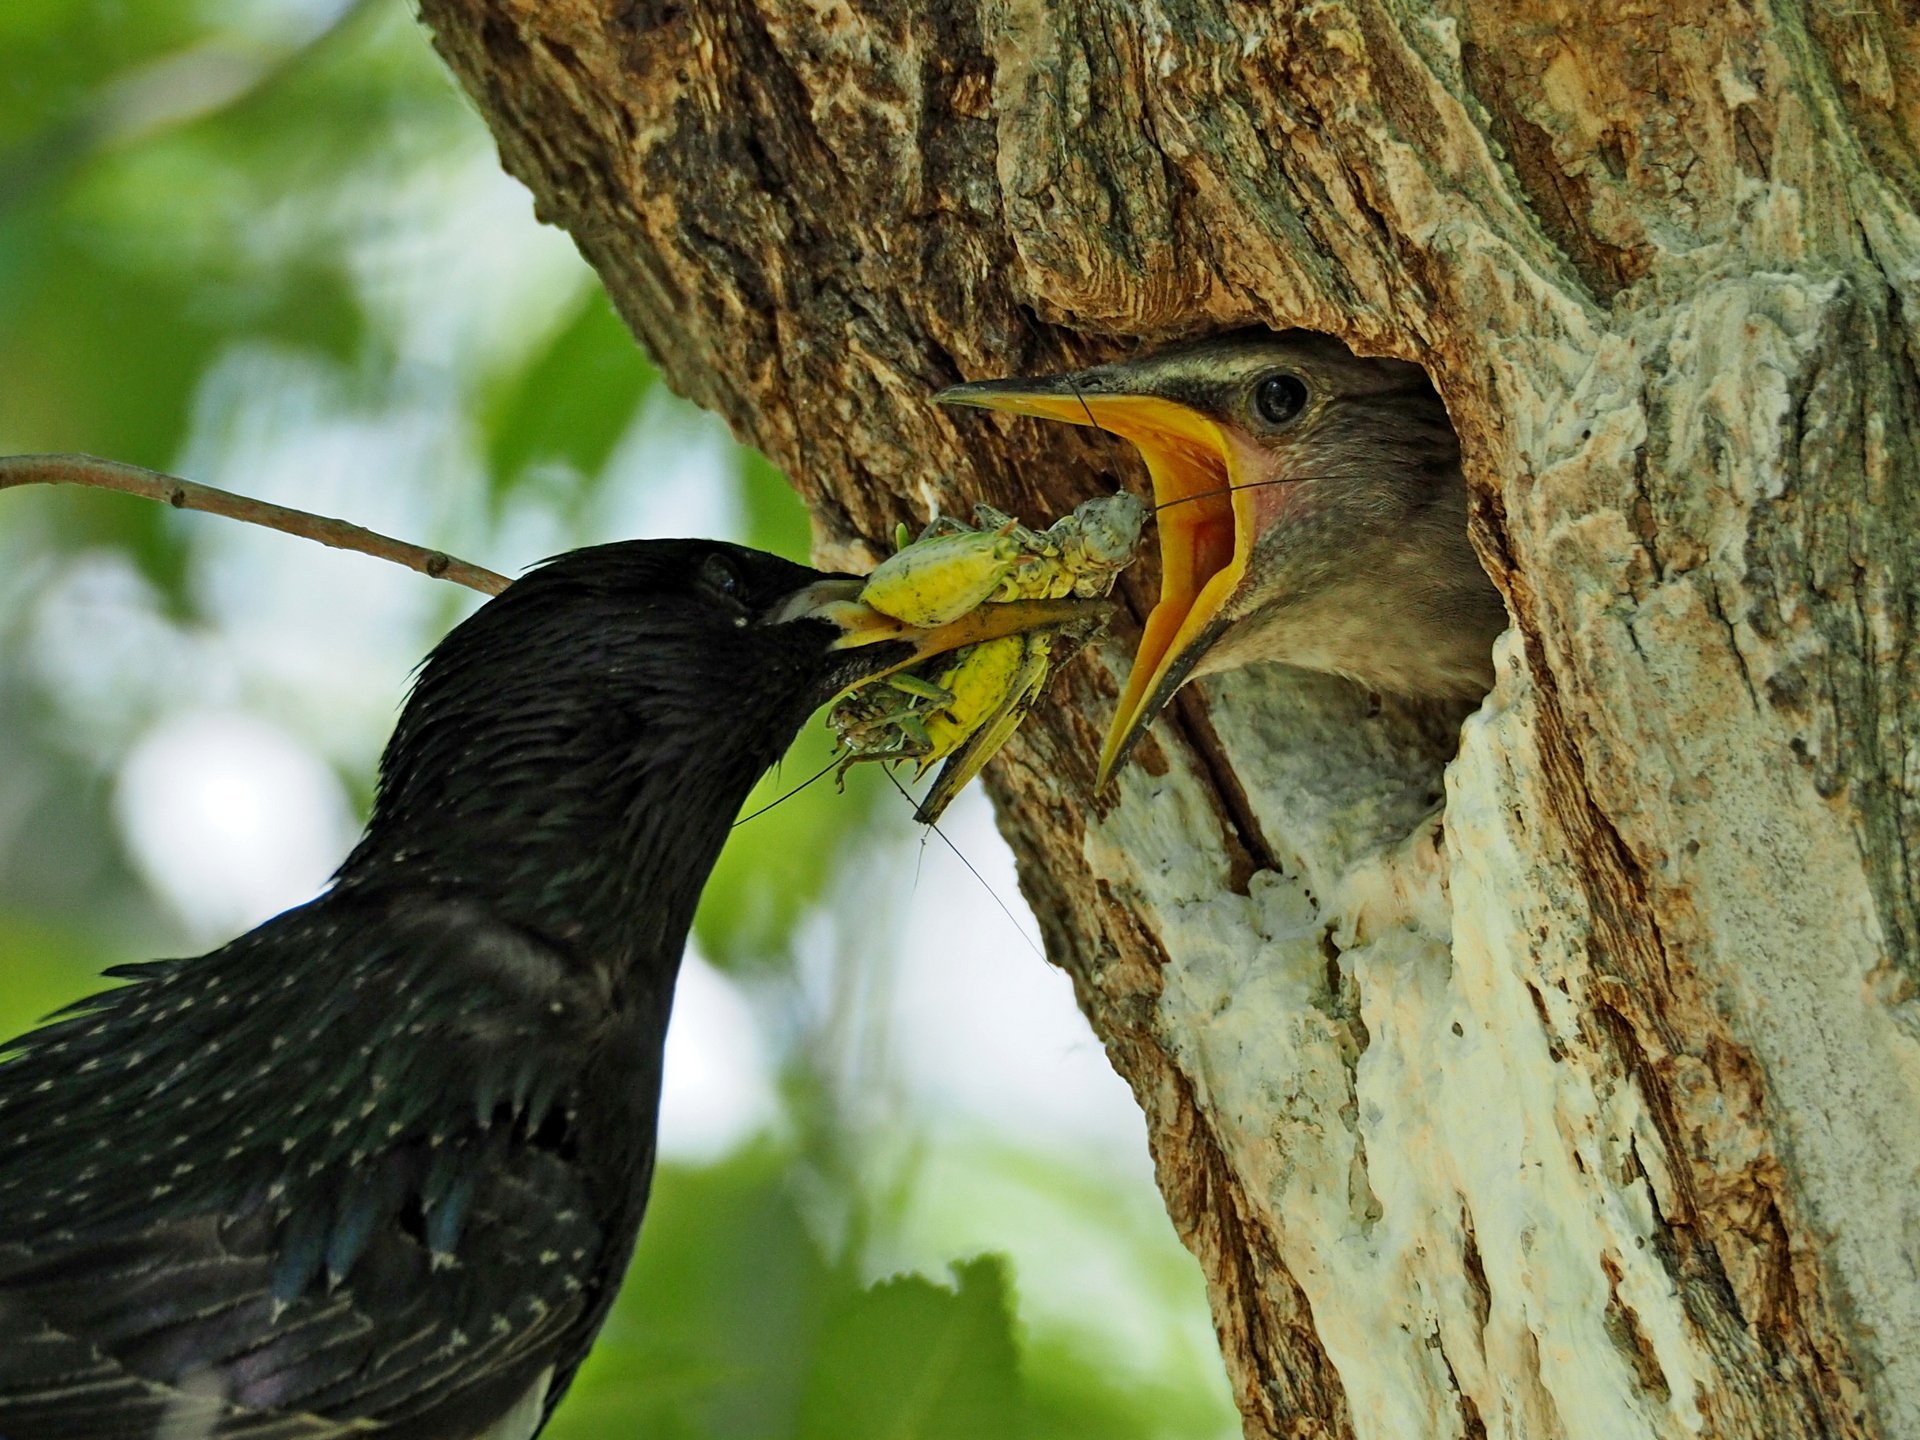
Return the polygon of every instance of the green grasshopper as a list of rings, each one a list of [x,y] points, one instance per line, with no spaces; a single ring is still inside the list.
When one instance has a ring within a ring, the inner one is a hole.
[[[1017,728],[1043,693],[1053,670],[1079,649],[1091,630],[1084,625],[998,638],[940,657],[915,670],[889,676],[850,692],[830,712],[829,723],[847,750],[839,769],[866,761],[913,760],[917,779],[936,763],[946,762],[915,814],[918,821],[931,824]],[[1026,599],[1104,596],[1136,552],[1148,510],[1139,498],[1125,493],[1089,500],[1044,531],[1031,529],[989,505],[976,506],[974,527],[947,516],[934,519],[916,540],[908,541],[902,526],[898,551],[871,574],[859,598],[873,608],[914,625],[950,624],[980,605]]]

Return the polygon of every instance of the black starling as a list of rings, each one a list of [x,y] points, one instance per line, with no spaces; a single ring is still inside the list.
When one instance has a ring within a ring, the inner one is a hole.
[[[1162,584],[1102,756],[1103,782],[1178,688],[1190,678],[1265,660],[1338,674],[1387,693],[1433,698],[1472,698],[1492,684],[1491,645],[1506,623],[1504,606],[1473,552],[1467,533],[1467,494],[1455,431],[1424,370],[1405,361],[1357,357],[1331,336],[1247,330],[1068,375],[975,382],[943,391],[940,400],[1102,427],[1135,443],[1147,462],[1158,507]]]
[[[426,661],[384,756],[372,821],[326,893],[205,956],[119,967],[126,982],[0,1049],[0,1433],[4,1440],[272,1440],[376,1434],[386,1440],[523,1440],[543,1426],[603,1322],[636,1240],[653,1168],[663,1042],[677,966],[701,889],[743,798],[817,706],[849,683],[969,642],[1086,612],[1075,601],[994,606],[940,631],[911,630],[854,602],[860,584],[723,543],[631,542],[576,551],[529,573],[457,627]]]

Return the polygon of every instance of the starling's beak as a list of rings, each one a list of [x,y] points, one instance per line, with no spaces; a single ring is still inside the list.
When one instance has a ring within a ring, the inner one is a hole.
[[[1141,452],[1149,469],[1159,526],[1162,573],[1160,598],[1148,620],[1100,759],[1099,784],[1104,785],[1223,629],[1222,607],[1247,577],[1257,523],[1254,489],[1240,488],[1236,448],[1221,425],[1190,407],[1155,394],[1147,381],[1131,393],[1124,388],[1126,367],[1109,365],[1093,375],[974,382],[949,388],[935,397],[941,403],[967,405],[1098,427],[1130,440]]]
[[[888,651],[886,659],[850,682],[849,687],[914,666],[923,660],[985,641],[1034,630],[1104,619],[1113,609],[1109,600],[1074,598],[1014,601],[981,605],[950,623],[934,627],[916,627],[874,609],[857,599],[866,582],[858,577],[836,577],[812,583],[786,599],[769,619],[780,622],[805,618],[823,619],[842,632],[828,647],[838,652],[892,642],[908,648]]]

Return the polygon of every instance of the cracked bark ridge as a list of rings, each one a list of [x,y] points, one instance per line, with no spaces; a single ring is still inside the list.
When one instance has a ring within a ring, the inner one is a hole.
[[[1475,540],[1515,614],[1493,696],[1467,721],[1374,705],[1333,680],[1253,671],[1208,682],[1162,726],[1109,798],[1090,796],[1091,756],[1131,634],[1098,645],[990,777],[1051,951],[1147,1115],[1168,1210],[1208,1275],[1222,1349],[1250,1436],[1920,1437],[1920,913],[1915,612],[1920,26],[1896,0],[1796,7],[1737,0],[1576,7],[1559,0],[677,0],[424,0],[424,17],[546,219],[569,229],[666,375],[788,470],[812,507],[824,558],[875,559],[894,523],[985,499],[1036,520],[1140,475],[1103,437],[928,407],[943,383],[1126,354],[1139,344],[1249,322],[1305,325],[1430,366],[1460,427],[1476,489]],[[1137,618],[1154,578],[1137,572],[1124,586]]]

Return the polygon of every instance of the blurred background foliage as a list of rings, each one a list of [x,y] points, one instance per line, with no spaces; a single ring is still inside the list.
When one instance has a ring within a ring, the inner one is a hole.
[[[511,572],[561,548],[634,534],[719,534],[804,559],[807,519],[776,471],[663,388],[563,236],[540,227],[404,7],[388,0],[6,0],[0,32],[0,449],[91,451],[364,523]],[[740,828],[706,894],[670,1040],[662,1167],[634,1273],[602,1342],[549,1434],[566,1437],[1211,1437],[1237,1434],[1195,1270],[1158,1205],[1138,1112],[1036,947],[1005,850],[977,793],[944,828],[979,876],[910,825],[907,804],[872,770],[817,784]],[[401,571],[250,528],[101,493],[31,490],[0,494],[0,1036],[86,991],[107,963],[203,948],[314,892],[351,839],[410,666],[475,598]],[[814,729],[752,806],[821,770],[830,749]]]

